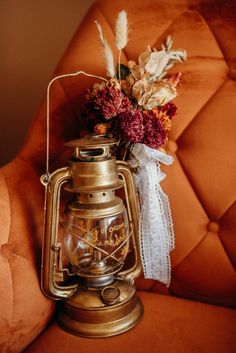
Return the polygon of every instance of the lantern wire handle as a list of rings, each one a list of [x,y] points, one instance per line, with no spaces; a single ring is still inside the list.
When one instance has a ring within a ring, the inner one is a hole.
[[[50,156],[49,157],[50,151],[49,153],[50,145],[50,95],[50,89],[52,85],[55,81],[60,79],[62,78],[76,76],[82,74],[88,77],[91,77],[100,79],[107,82],[107,80],[103,77],[91,74],[89,74],[83,71],[76,71],[78,72],[59,75],[53,78],[49,83],[47,88],[46,103],[46,170],[45,174],[41,177],[41,182],[45,185],[47,184],[50,176],[49,168],[49,164]]]

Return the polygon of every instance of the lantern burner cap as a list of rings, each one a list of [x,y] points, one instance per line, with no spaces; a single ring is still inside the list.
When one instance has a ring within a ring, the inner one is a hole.
[[[111,147],[117,145],[118,143],[117,139],[112,138],[102,135],[91,134],[81,138],[67,142],[65,146],[70,148],[74,148],[75,153],[74,154],[74,159],[82,161],[96,161],[109,159],[111,156]]]
[[[85,137],[69,141],[66,143],[65,144],[66,147],[75,148],[79,147],[80,148],[98,147],[111,146],[117,145],[118,141],[116,139],[108,137],[104,135],[100,135],[93,134],[89,135],[86,135]]]

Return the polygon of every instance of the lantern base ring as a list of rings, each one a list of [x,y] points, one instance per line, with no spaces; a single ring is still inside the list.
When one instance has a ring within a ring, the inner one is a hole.
[[[103,290],[96,289],[81,288],[69,299],[63,302],[62,308],[58,318],[59,324],[67,331],[75,335],[90,338],[99,338],[108,337],[120,334],[134,327],[141,319],[143,312],[143,307],[141,301],[137,296],[134,287],[126,283],[116,282],[111,286],[102,288]],[[117,296],[113,306],[111,301],[104,300],[104,294],[112,295],[116,292],[119,294],[120,300]]]

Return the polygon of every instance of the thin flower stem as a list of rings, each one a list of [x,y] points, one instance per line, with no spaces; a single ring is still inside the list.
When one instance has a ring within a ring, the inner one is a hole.
[[[122,160],[125,161],[128,153],[129,145],[130,147],[130,142],[128,142],[127,144],[126,142],[125,149],[123,155]]]
[[[121,67],[120,69],[121,61],[121,50],[119,50],[118,65],[118,71],[120,86],[121,84]]]

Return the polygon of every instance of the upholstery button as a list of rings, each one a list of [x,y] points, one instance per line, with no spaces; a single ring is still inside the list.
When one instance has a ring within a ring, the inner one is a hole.
[[[3,258],[8,259],[10,259],[12,255],[13,251],[13,248],[11,244],[7,243],[3,244],[2,244],[0,248],[0,254]]]
[[[218,233],[220,228],[220,227],[219,223],[214,221],[210,221],[207,226],[207,228],[209,232]]]
[[[170,141],[167,141],[166,146],[167,151],[173,153],[175,153],[177,151],[178,147],[176,142],[172,140],[168,140]]]

